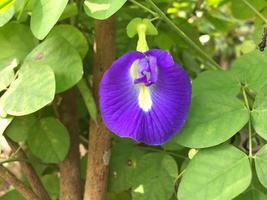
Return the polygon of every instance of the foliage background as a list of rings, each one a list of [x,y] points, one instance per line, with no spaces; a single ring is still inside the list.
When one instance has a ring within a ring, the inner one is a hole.
[[[79,140],[81,177],[78,178],[83,186],[86,178],[87,156],[89,117],[96,122],[97,116],[97,108],[90,90],[92,88],[94,41],[95,35],[94,18],[103,19],[115,13],[116,21],[116,53],[117,57],[128,51],[132,51],[136,49],[137,38],[128,38],[126,25],[135,17],[151,19],[159,35],[147,37],[150,48],[160,48],[171,52],[176,62],[181,64],[192,78],[193,92],[192,103],[188,120],[182,132],[160,147],[151,147],[112,135],[112,145],[107,196],[107,200],[172,200],[176,199],[183,200],[226,200],[230,199],[243,200],[267,200],[267,148],[265,144],[267,139],[266,113],[267,107],[267,55],[256,48],[261,39],[264,27],[267,22],[267,0],[154,0],[156,4],[186,36],[201,48],[202,54],[182,37],[157,13],[150,1],[117,1],[107,0],[102,2],[94,0],[79,1],[23,0],[12,1],[4,0],[0,11],[0,128],[2,136],[1,144],[5,139],[15,141],[26,154],[28,160],[34,168],[52,199],[59,199],[60,191],[60,164],[65,158],[70,148],[70,139],[68,127],[62,122],[62,114],[59,106],[63,93],[73,87],[77,104],[73,105],[76,109],[77,136]],[[0,165],[9,169],[28,185],[25,174],[17,170],[17,161],[21,161],[16,151],[11,153],[7,146],[2,144]],[[16,200],[25,199],[11,186],[5,184],[3,176],[2,187],[4,192],[0,200]],[[111,3],[111,7],[102,12],[91,13],[89,8],[98,9],[100,3]],[[215,66],[203,54],[215,60],[225,70],[212,70]]]

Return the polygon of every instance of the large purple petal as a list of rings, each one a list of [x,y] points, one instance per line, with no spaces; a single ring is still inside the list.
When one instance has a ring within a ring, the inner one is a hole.
[[[104,121],[109,129],[116,134],[122,137],[128,137],[140,142],[153,145],[158,145],[165,142],[181,129],[186,119],[189,108],[191,96],[191,85],[188,76],[182,68],[176,64],[174,62],[170,54],[165,51],[159,50],[150,50],[144,54],[137,52],[128,53],[118,59],[105,74],[100,85],[100,108]],[[148,87],[150,96],[152,100],[152,105],[150,109],[146,111],[140,107],[138,100],[140,89],[140,84],[134,84],[134,81],[130,74],[130,69],[134,61],[138,60],[144,57],[145,55],[157,58],[157,79],[156,83]]]

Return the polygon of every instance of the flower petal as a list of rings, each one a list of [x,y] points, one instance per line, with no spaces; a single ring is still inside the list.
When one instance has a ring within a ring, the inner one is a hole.
[[[109,70],[105,74],[100,85],[100,110],[107,127],[113,132],[121,137],[128,137],[140,142],[153,145],[159,145],[165,142],[182,128],[187,116],[189,108],[191,96],[191,85],[188,76],[184,70],[174,62],[170,54],[165,51],[155,49],[149,51],[144,54],[137,52],[127,53],[113,63]],[[135,85],[130,73],[130,69],[134,61],[144,58],[145,55],[155,57],[157,61],[157,81],[152,85],[148,87],[144,86]],[[140,106],[140,93],[144,96],[144,101],[150,103],[151,108],[143,110]]]
[[[170,53],[169,52],[158,49],[152,49],[148,51],[145,54],[148,56],[152,56],[157,58],[157,62],[158,66],[163,68],[166,67],[173,66],[175,63]]]

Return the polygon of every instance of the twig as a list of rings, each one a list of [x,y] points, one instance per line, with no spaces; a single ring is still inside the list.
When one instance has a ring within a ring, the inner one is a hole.
[[[0,166],[0,177],[9,184],[11,185],[20,193],[26,198],[24,199],[31,200],[43,200],[40,198],[29,188],[21,181],[12,173],[7,169],[1,165]]]
[[[259,44],[258,45],[260,51],[264,51],[265,47],[266,47],[267,35],[267,27],[265,27],[263,31],[262,38]]]
[[[20,160],[21,168],[23,172],[27,178],[31,186],[33,191],[38,195],[41,200],[50,200],[50,198],[41,181],[39,177],[32,166],[28,161],[28,159],[24,151],[23,150],[18,144],[7,137],[5,136],[6,139],[13,152],[16,152],[17,158]]]

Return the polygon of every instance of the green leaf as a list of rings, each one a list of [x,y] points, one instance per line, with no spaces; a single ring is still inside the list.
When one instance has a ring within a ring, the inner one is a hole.
[[[58,1],[50,0],[37,0],[35,4],[32,11],[31,24],[30,22],[31,29],[36,38],[40,40],[44,39],[52,28],[56,24],[64,10],[68,2],[68,0],[56,0]]]
[[[255,13],[241,0],[233,0],[235,1],[231,1],[232,5],[232,12],[233,16],[239,19],[246,19],[255,17]],[[249,3],[252,4],[253,7],[255,7],[255,9],[260,10],[266,6],[266,4],[265,0],[249,0]]]
[[[82,58],[84,58],[88,50],[88,44],[86,39],[82,33],[76,27],[69,25],[58,25],[53,28],[48,36],[48,38],[55,36],[60,36],[67,40],[71,45],[73,45],[80,54]]]
[[[4,195],[0,197],[0,200],[25,200],[22,195],[15,190],[11,190],[13,191],[10,191]]]
[[[139,159],[144,153],[132,144],[122,143],[116,143],[112,148],[111,159],[110,163],[109,186],[109,191],[114,192],[121,192],[125,190],[128,190],[132,185],[135,178],[134,173],[138,164]]]
[[[217,70],[215,71],[207,71],[202,73],[193,81],[192,86],[192,94],[193,96],[204,95],[215,95],[218,93],[224,95],[235,96],[239,93],[240,89],[240,85],[239,85],[238,81],[235,80],[232,74],[228,71],[223,71]]]
[[[42,181],[46,190],[47,190],[49,194],[52,198],[53,199],[58,199],[59,195],[60,188],[60,184],[59,177],[55,175],[49,174],[51,175],[46,175],[42,177]]]
[[[244,55],[240,57],[233,62],[231,66],[231,71],[239,82],[243,84],[255,92],[258,92],[261,88],[263,86],[267,83],[267,70],[266,65],[267,67],[267,54],[265,53],[259,52],[258,50]]]
[[[74,17],[78,15],[78,8],[76,3],[74,2],[70,2],[65,8],[62,14],[59,19],[59,21],[61,21],[69,18]]]
[[[0,137],[1,137],[3,133],[4,133],[6,129],[12,121],[13,119],[13,117],[9,116],[11,117],[5,117],[7,118],[0,117]]]
[[[33,154],[39,158],[43,161],[49,163],[57,163],[63,161],[68,152],[70,143],[69,136],[67,129],[57,119],[50,117],[41,119],[34,124],[29,133],[29,136],[27,140],[28,145]]]
[[[106,19],[112,15],[120,9],[124,4],[127,0],[85,0],[84,3],[84,8],[87,15],[96,19],[100,19],[101,20]]]
[[[11,115],[20,116],[30,114],[42,108],[48,104],[53,100],[55,92],[55,80],[54,75],[52,70],[49,66],[40,64],[37,68],[35,65],[31,64],[30,65],[26,64],[18,71],[17,78],[15,81],[13,81],[8,89],[0,99],[0,111],[3,111]]]
[[[166,154],[158,153],[149,153],[151,154],[144,155],[137,166],[135,173],[135,177],[133,181],[132,196],[134,200],[146,200],[150,199],[157,200],[170,199],[174,191],[175,180],[178,174],[177,166],[175,160],[170,156]]]
[[[97,122],[97,117],[98,113],[96,104],[92,93],[90,89],[87,84],[87,81],[83,78],[78,82],[77,86],[83,99],[88,112],[89,112],[90,116],[94,121],[96,124]]]
[[[267,114],[267,85],[265,85],[260,91],[257,95],[254,102],[253,109],[251,113],[253,126],[257,133],[258,134],[266,140],[267,140],[267,126],[266,122]]]
[[[267,145],[264,145],[257,153],[255,156],[255,166],[258,178],[262,185],[266,188],[267,188]]]
[[[267,195],[267,191],[260,182],[257,176],[256,168],[254,162],[251,166],[252,170],[252,178],[250,186],[248,187],[246,191],[245,191],[233,200],[266,200]]]
[[[6,12],[2,13],[0,11],[0,27],[4,26],[13,16],[15,12],[15,10],[14,6],[10,7]]]
[[[83,74],[83,69],[81,57],[74,47],[66,40],[62,37],[58,36],[59,37],[52,37],[46,40],[39,45],[26,57],[25,62],[34,64],[37,68],[40,65],[45,64],[51,66],[55,74],[56,84],[56,93],[62,92],[70,88],[76,84],[81,78]]]
[[[117,193],[112,193],[108,192],[107,195],[107,200],[132,200],[131,195],[128,191],[123,191],[125,192]]]
[[[157,35],[158,33],[157,29],[156,28],[149,19],[147,19],[135,18],[131,20],[127,26],[127,29],[126,27],[128,37],[132,38],[137,34],[138,26],[143,25],[145,25],[146,29],[146,35]]]
[[[267,199],[267,195],[266,195],[260,191],[255,188],[251,188],[251,189],[245,192],[233,200],[265,200]]]
[[[0,69],[0,78],[1,76],[0,83],[0,92],[7,89],[8,87],[15,78],[15,74],[13,69],[15,68],[17,64],[16,63],[10,64],[10,65],[2,69]]]
[[[178,192],[178,196],[179,200],[222,200],[231,199],[235,197],[244,191],[249,185],[251,181],[252,176],[249,159],[248,159],[247,155],[242,152],[236,148],[230,145],[221,145],[216,147],[202,150],[199,151],[194,158],[190,162],[184,174],[179,187]]]
[[[8,60],[17,59],[21,62],[27,54],[32,50],[37,43],[37,40],[35,39],[27,26],[20,24],[13,23],[9,23],[5,25],[6,26],[0,28],[0,43],[1,49],[4,49],[4,51],[1,51],[0,56],[0,61],[4,60]]]
[[[184,127],[180,133],[175,136],[175,138],[179,144],[187,147],[194,148],[203,148],[217,145],[224,142],[233,136],[237,132],[248,122],[249,118],[249,113],[242,102],[236,98],[220,94],[212,95],[203,95],[197,96],[193,98],[188,118],[186,123]]]
[[[22,142],[26,140],[29,132],[36,120],[36,117],[33,115],[25,115],[27,116],[17,117],[16,117],[8,127],[5,132],[6,135],[14,141],[17,142]]]

